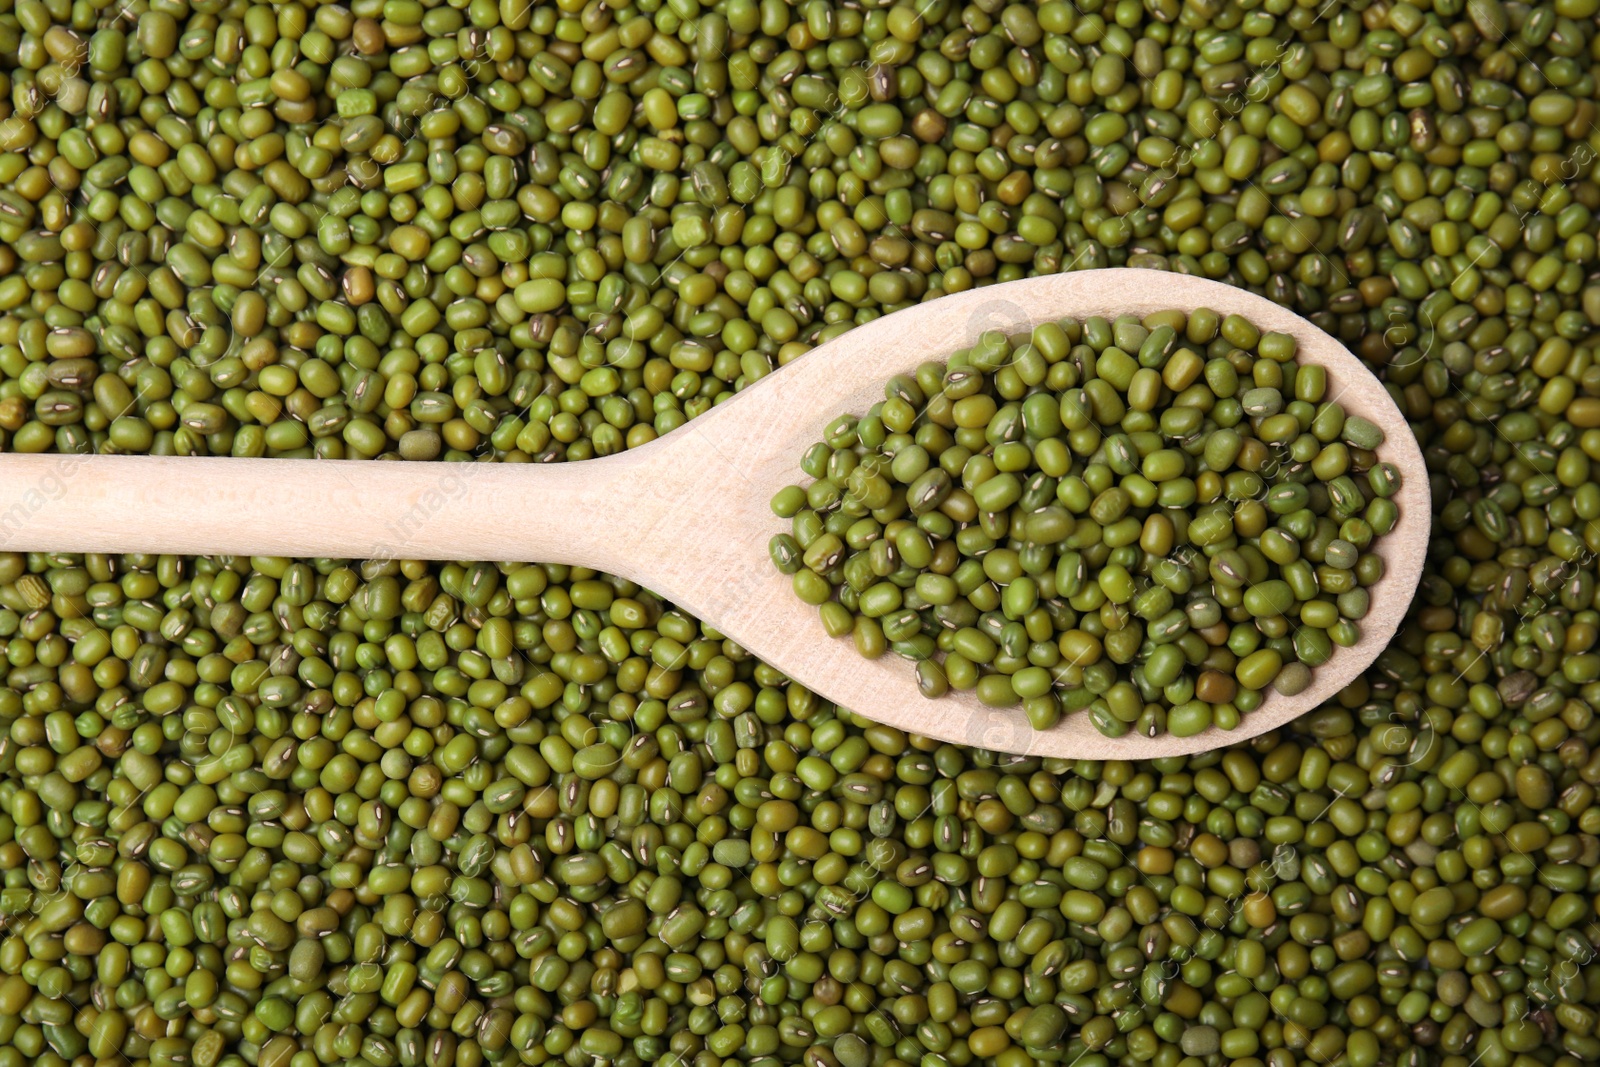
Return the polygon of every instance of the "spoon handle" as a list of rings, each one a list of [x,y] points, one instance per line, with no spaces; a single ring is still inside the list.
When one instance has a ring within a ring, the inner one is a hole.
[[[619,547],[612,542],[651,506],[627,494],[641,473],[627,454],[581,464],[423,463],[42,454],[0,454],[0,550],[293,556],[297,557],[540,560],[595,567],[613,563]]]

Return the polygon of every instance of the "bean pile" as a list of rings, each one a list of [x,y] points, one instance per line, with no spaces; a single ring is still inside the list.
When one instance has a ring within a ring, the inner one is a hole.
[[[0,449],[410,460],[574,461],[642,444],[855,324],[909,303],[1029,274],[1126,264],[1201,274],[1268,295],[1344,341],[1388,382],[1426,453],[1436,511],[1425,576],[1404,628],[1364,678],[1290,728],[1206,756],[1096,764],[1000,756],[860,722],[628,582],[555,565],[71,555],[16,551],[0,513],[0,1067],[478,1067],[489,1065],[996,1067],[1573,1067],[1600,1059],[1600,654],[1596,654],[1600,435],[1596,0],[1079,0],[1075,3],[581,0],[249,4],[243,0],[14,0],[0,23]]]
[[[803,601],[819,605],[826,631],[873,659],[891,649],[916,663],[918,688],[928,698],[970,688],[991,707],[1022,705],[1031,726],[1046,730],[1080,708],[1106,736],[1192,736],[1214,725],[1231,730],[1263,702],[1268,687],[1291,696],[1309,687],[1312,669],[1355,642],[1385,561],[1370,548],[1398,522],[1398,470],[1377,458],[1382,429],[1329,399],[1326,369],[1297,362],[1294,336],[1262,331],[1241,316],[1198,309],[1044,324],[1017,345],[1000,332],[984,333],[974,347],[895,379],[865,417],[841,416],[800,462],[813,483],[782,489],[771,505],[794,529],[773,538],[769,554]]]

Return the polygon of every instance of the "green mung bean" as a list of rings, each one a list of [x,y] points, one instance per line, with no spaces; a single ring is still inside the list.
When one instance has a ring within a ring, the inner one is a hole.
[[[554,566],[274,560],[0,553],[0,1067],[117,1061],[200,1067],[674,1062],[863,1067],[1033,1063],[1568,1067],[1598,1059],[1594,713],[1600,386],[1596,376],[1595,1],[1299,5],[1157,0],[1144,3],[562,3],[19,3],[0,13],[0,449],[465,461],[579,460],[647,443],[856,324],[923,300],[1029,275],[1124,265],[1199,274],[1266,295],[1340,339],[1384,378],[1425,450],[1436,519],[1421,590],[1381,661],[1333,701],[1272,736],[1182,760],[1093,764],[994,755],[1016,735],[978,723],[966,749],[860,722],[629,583]],[[1262,502],[1295,543],[1368,545],[1396,521],[1386,476],[1329,412],[1314,366],[1259,382],[1181,355],[1217,337],[1222,318],[1194,313],[1176,338],[1171,390],[1210,389],[1229,419],[1252,388],[1278,389],[1286,448],[1364,505],[1323,529],[1292,496]],[[1164,566],[1147,633],[1212,628],[1225,616]],[[1165,325],[1109,331],[1112,376],[1142,405]],[[1137,449],[1101,537],[1118,541],[1148,479],[1165,509],[1198,504]],[[1087,420],[1049,428],[1037,403],[1019,413],[1043,469],[1064,480]],[[995,375],[1032,389],[1070,358],[1066,335],[1046,330]],[[1007,648],[957,605],[989,577],[979,564],[923,599]],[[955,653],[917,663],[924,692],[977,683],[978,666]],[[914,498],[930,517],[963,485],[930,461]],[[917,610],[874,619],[897,653],[923,649]],[[1275,560],[1295,589],[1315,588],[1326,559]],[[864,444],[916,414],[902,383]],[[676,949],[655,935],[683,908],[706,922]],[[1166,409],[1150,432],[1188,439],[1202,413]],[[1083,516],[1107,487],[1067,484],[1063,511]],[[258,942],[258,913],[292,927],[288,952]],[[1333,601],[1354,622],[1370,608],[1359,584]],[[1122,727],[1123,690],[1090,713]],[[1286,662],[1274,685],[1309,681],[1304,663]],[[854,614],[831,601],[824,616],[853,634]],[[1194,677],[1185,704],[1221,683]]]

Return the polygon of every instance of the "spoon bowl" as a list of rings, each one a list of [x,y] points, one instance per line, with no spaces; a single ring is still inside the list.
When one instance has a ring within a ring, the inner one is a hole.
[[[1431,514],[1427,473],[1414,437],[1389,392],[1357,358],[1311,323],[1262,297],[1207,279],[1148,270],[1116,268],[1025,279],[948,296],[874,320],[817,348],[669,435],[612,457],[565,464],[423,463],[124,456],[0,455],[0,550],[456,560],[541,560],[591,568],[628,578],[654,591],[816,693],[873,720],[921,735],[998,751],[1080,759],[1149,759],[1209,750],[1276,729],[1335,695],[1370,665],[1395,633],[1415,592],[1425,556]],[[1303,692],[1290,697],[1273,692],[1232,731],[1213,726],[1191,737],[1102,736],[1083,712],[1068,714],[1052,730],[1035,731],[1018,708],[989,708],[968,691],[928,700],[918,692],[911,664],[894,656],[864,660],[847,638],[828,638],[815,608],[799,600],[767,555],[770,537],[789,528],[768,506],[775,492],[802,479],[799,458],[839,413],[863,413],[882,398],[885,382],[930,360],[943,361],[990,329],[1014,334],[1051,320],[1200,308],[1243,315],[1261,329],[1294,335],[1300,360],[1327,368],[1330,398],[1384,430],[1382,458],[1400,469],[1399,522],[1373,549],[1385,562],[1356,646],[1338,649]]]

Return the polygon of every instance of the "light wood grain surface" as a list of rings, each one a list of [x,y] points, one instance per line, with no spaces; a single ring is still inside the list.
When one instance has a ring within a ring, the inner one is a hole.
[[[209,458],[0,455],[0,549],[563,562],[623,575],[654,590],[818,693],[869,718],[923,735],[1002,751],[1092,759],[1151,758],[1206,750],[1277,728],[1333,696],[1370,664],[1396,631],[1414,594],[1426,552],[1431,514],[1428,481],[1419,448],[1387,391],[1361,362],[1306,320],[1257,295],[1208,280],[1148,270],[1111,269],[1026,279],[946,297],[873,321],[828,343],[656,442],[612,457],[570,464],[465,464]],[[836,414],[863,412],[881,397],[886,380],[971,343],[984,330],[1024,331],[1045,320],[1201,308],[1244,315],[1261,328],[1295,335],[1301,360],[1327,367],[1331,398],[1380,426],[1388,438],[1379,455],[1402,470],[1399,526],[1375,546],[1386,563],[1357,647],[1337,650],[1306,691],[1290,699],[1273,694],[1233,732],[1213,728],[1192,738],[1104,738],[1080,712],[1046,733],[1032,730],[1019,709],[986,709],[968,692],[928,701],[916,691],[911,665],[891,655],[872,662],[858,656],[848,638],[828,639],[814,607],[803,604],[769,562],[767,542],[789,525],[771,514],[768,500],[782,487],[802,480],[798,458]]]

